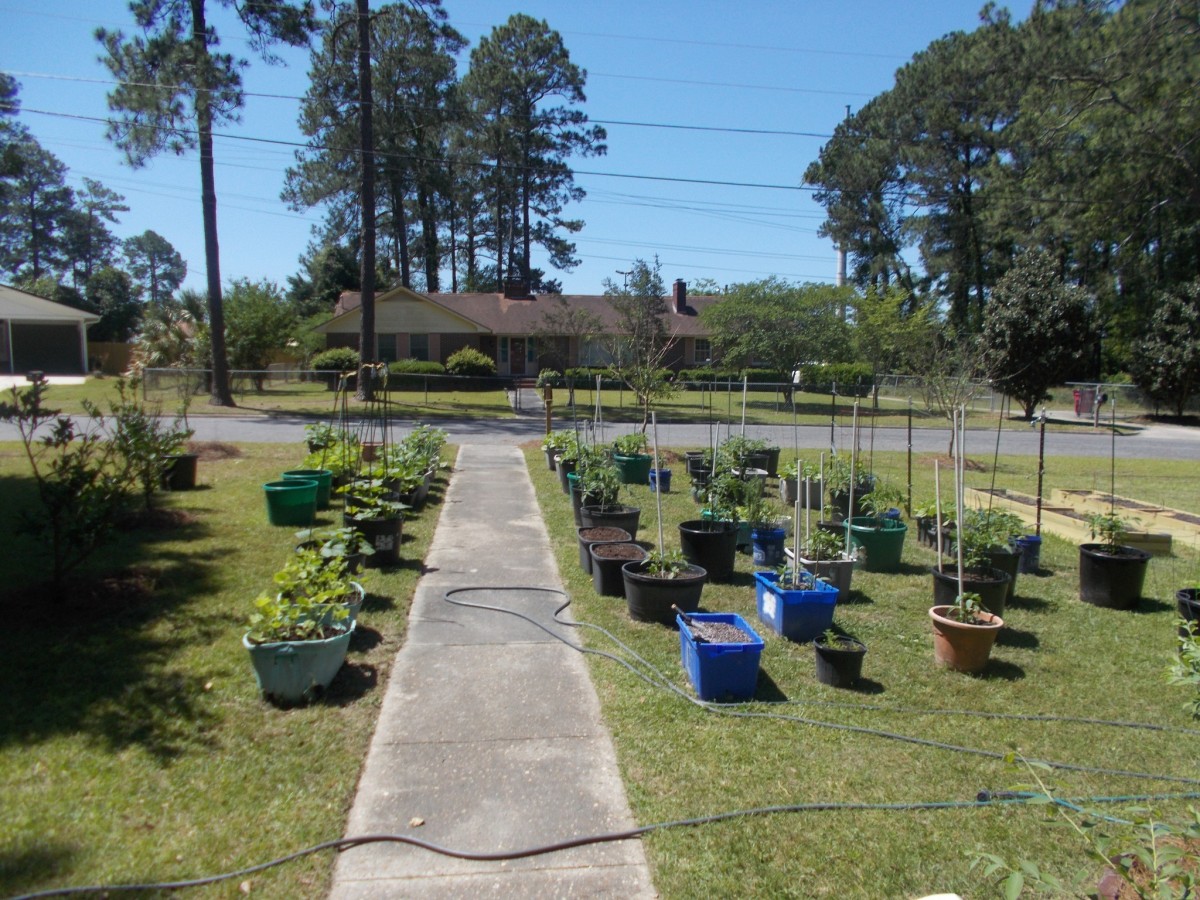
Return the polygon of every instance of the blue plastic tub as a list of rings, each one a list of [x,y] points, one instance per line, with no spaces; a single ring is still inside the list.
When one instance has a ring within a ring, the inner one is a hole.
[[[755,572],[757,607],[759,619],[777,633],[795,642],[806,643],[813,640],[831,627],[839,591],[832,585],[815,578],[811,580],[811,589],[793,590],[781,590],[777,583],[778,575],[774,572]]]
[[[680,639],[682,663],[699,698],[706,701],[723,700],[741,701],[751,699],[755,693],[763,641],[740,615],[729,613],[693,613],[688,617],[694,621],[733,624],[753,639],[745,643],[719,643],[697,642],[683,617],[677,617]]]

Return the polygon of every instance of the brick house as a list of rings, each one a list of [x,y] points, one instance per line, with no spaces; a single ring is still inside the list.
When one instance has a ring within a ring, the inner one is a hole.
[[[498,375],[534,376],[543,368],[559,369],[585,365],[602,365],[607,361],[602,338],[582,341],[572,335],[546,335],[546,313],[562,308],[563,303],[592,312],[608,335],[616,332],[618,318],[608,297],[591,295],[534,295],[513,284],[504,293],[421,293],[399,286],[375,296],[377,358],[383,361],[414,358],[444,363],[449,356],[466,346],[479,351],[495,361]],[[721,298],[712,296],[688,297],[685,282],[676,279],[668,299],[667,329],[675,338],[666,365],[675,370],[705,365],[711,357],[709,334],[700,321],[698,312]],[[332,319],[317,327],[331,347],[358,347],[361,313],[359,294],[346,292],[339,299]]]

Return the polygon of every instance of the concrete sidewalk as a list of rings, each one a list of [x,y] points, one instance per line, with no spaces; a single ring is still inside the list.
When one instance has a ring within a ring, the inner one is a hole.
[[[564,597],[527,587],[561,588],[551,548],[520,450],[511,446],[483,444],[462,446],[414,602],[407,639],[396,660],[347,827],[347,836],[388,833],[406,834],[444,847],[473,852],[509,851],[633,827],[609,734],[600,719],[598,702],[582,656],[531,623],[506,614],[451,605],[443,598],[448,590],[482,585],[526,590],[481,590],[455,596],[464,602],[516,608],[575,643],[574,629],[555,623],[551,615]],[[346,849],[338,859],[331,896],[336,900],[408,897],[494,897],[655,896],[640,841],[599,844],[502,863],[463,861],[402,844],[382,843]]]

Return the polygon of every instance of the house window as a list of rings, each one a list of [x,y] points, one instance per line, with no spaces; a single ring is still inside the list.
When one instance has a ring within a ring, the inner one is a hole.
[[[698,364],[711,362],[711,344],[709,339],[696,338],[694,342],[694,363]]]
[[[509,338],[506,336],[500,338],[499,342],[500,360],[501,364],[507,364],[509,361]]]
[[[537,360],[537,355],[534,338],[529,338],[527,341],[526,362],[531,363],[535,363]]]
[[[410,358],[423,361],[428,361],[429,357],[429,334],[410,334],[409,338],[410,354]]]
[[[612,354],[604,342],[598,339],[588,339],[582,342],[579,353],[579,366],[602,366],[607,365],[613,361]]]
[[[378,358],[380,362],[389,363],[396,361],[396,349],[397,343],[395,334],[378,334]]]

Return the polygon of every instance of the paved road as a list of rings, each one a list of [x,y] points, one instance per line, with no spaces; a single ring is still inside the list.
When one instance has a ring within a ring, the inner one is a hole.
[[[1118,458],[1156,458],[1200,461],[1200,431],[1176,426],[1155,425],[1113,437],[1064,416],[1074,430],[1046,432],[1046,455],[1108,457],[1114,446]],[[263,443],[301,442],[310,418],[291,416],[193,416],[190,421],[198,440]],[[517,444],[540,439],[544,432],[542,416],[536,414],[501,420],[436,420],[431,423],[446,429],[452,442],[460,444]],[[766,438],[784,447],[827,449],[830,444],[830,427],[826,426],[748,426],[747,435]],[[711,431],[708,425],[660,424],[657,437],[662,446],[708,446]],[[1000,433],[1000,454],[1037,455],[1039,431],[1021,424],[1009,424]],[[905,450],[909,442],[905,428],[880,428],[860,431],[860,450]],[[948,448],[948,428],[913,428],[912,447],[917,453],[944,453]],[[972,455],[995,452],[996,432],[979,430],[967,432],[968,453]],[[838,450],[850,448],[851,430],[847,421],[834,429],[834,439]],[[601,435],[605,440],[629,430],[631,426],[604,424]],[[14,440],[19,437],[15,426],[0,422],[0,440]],[[403,436],[416,423],[405,420],[395,424],[396,436]],[[722,440],[729,427],[719,426]]]

